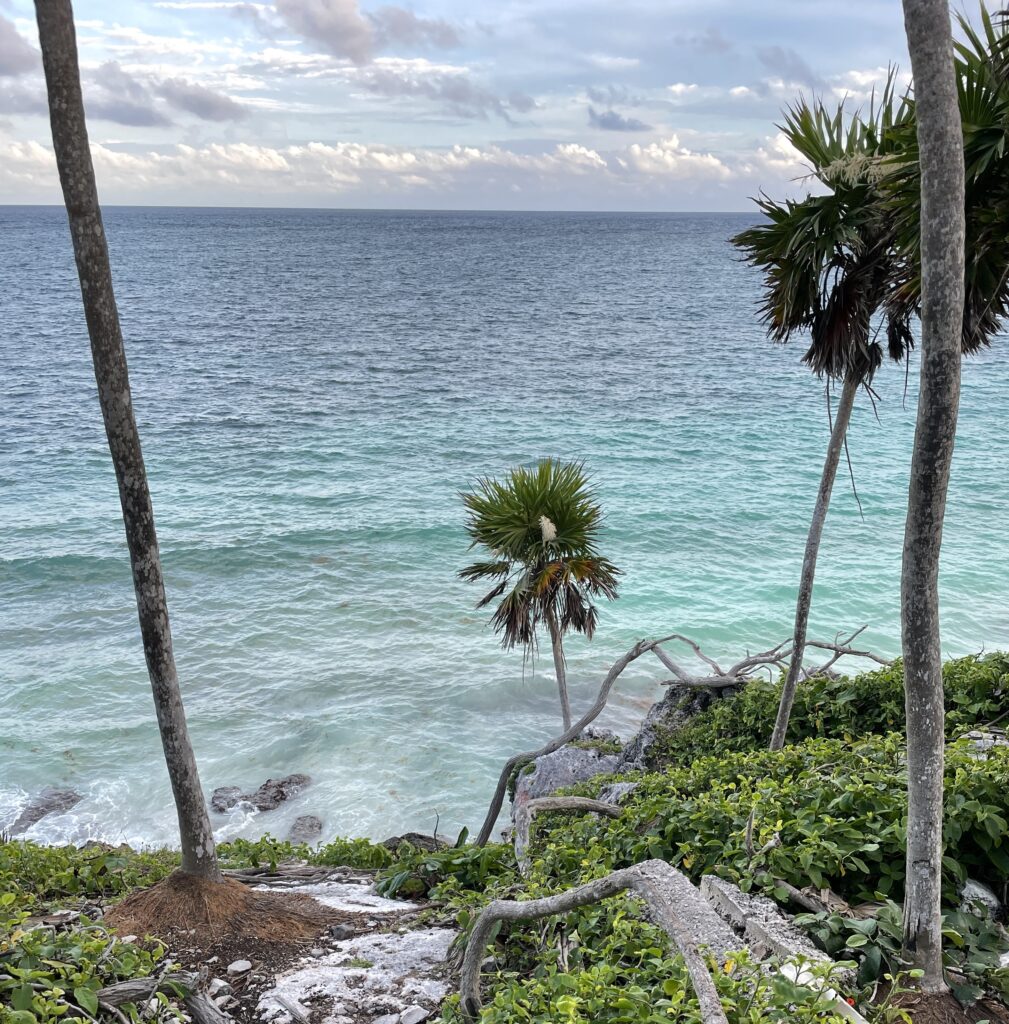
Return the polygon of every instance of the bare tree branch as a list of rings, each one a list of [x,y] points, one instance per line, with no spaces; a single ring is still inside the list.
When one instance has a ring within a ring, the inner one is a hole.
[[[650,860],[626,869],[619,870],[585,885],[545,898],[527,901],[492,901],[477,917],[466,946],[460,980],[461,1010],[471,1020],[477,1019],[481,1010],[480,967],[494,924],[503,921],[528,921],[567,912],[588,904],[595,903],[629,889],[647,903],[657,924],[664,929],[683,958],[700,1005],[702,1020],[707,1024],[729,1024],[701,952],[703,922],[717,915],[686,877],[664,861]]]
[[[524,875],[528,873],[530,866],[528,851],[532,821],[537,813],[556,811],[571,811],[602,814],[616,819],[622,815],[622,808],[614,804],[588,798],[569,796],[567,797],[548,797],[516,801],[514,848],[520,872]]]
[[[641,640],[613,664],[602,683],[594,704],[581,718],[562,734],[549,741],[537,750],[513,755],[504,765],[488,811],[476,841],[476,846],[484,846],[489,840],[500,812],[512,772],[516,766],[553,752],[568,742],[578,737],[585,728],[595,720],[604,709],[610,692],[617,679],[629,664],[658,645],[669,640],[669,636],[656,640]]]

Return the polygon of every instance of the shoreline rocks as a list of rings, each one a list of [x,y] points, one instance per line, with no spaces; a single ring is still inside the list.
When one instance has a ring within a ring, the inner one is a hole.
[[[78,804],[83,798],[81,794],[70,788],[52,787],[44,787],[29,803],[5,830],[12,836],[20,836],[42,819],[53,814],[64,813]]]
[[[248,803],[260,811],[274,810],[282,803],[300,794],[312,781],[309,776],[301,773],[295,773],[279,779],[269,779],[252,793],[243,793],[240,787],[234,786],[219,787],[214,790],[210,800],[211,808],[218,813],[225,813],[241,803]]]

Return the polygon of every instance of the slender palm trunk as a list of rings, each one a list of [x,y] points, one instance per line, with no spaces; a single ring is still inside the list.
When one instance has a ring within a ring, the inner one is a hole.
[[[818,552],[838,467],[859,383],[857,374],[849,373],[845,378],[829,442],[812,519],[808,533],[799,585],[794,626],[792,655],[781,696],[775,724],[770,743],[770,750],[781,750],[784,744],[803,661]]]
[[[555,617],[551,612],[547,618],[559,695],[564,732],[571,727],[571,714],[567,687],[566,668],[561,632]]]
[[[179,818],[183,871],[214,880],[221,880],[212,832],[187,727],[174,660],[167,605],[151,501],[131,397],[126,358],[114,292],[83,107],[72,6],[70,0],[36,0],[36,12],[47,87],[54,148],[69,221],[91,346],[99,398],[119,490],[136,596],[141,632],[163,747]]]
[[[938,573],[946,495],[954,446],[959,401],[965,241],[963,140],[954,67],[948,0],[902,0],[914,84],[921,177],[922,348],[920,386],[903,553],[901,600],[908,763],[908,812],[906,884],[903,943],[905,953],[924,974],[919,984],[928,993],[944,989],[941,948],[941,874],[944,748],[944,708],[939,624]]]

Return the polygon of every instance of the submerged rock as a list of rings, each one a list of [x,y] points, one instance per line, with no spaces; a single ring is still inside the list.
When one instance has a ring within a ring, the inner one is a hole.
[[[69,788],[47,787],[34,797],[11,825],[6,830],[13,836],[21,835],[43,818],[51,814],[63,813],[74,807],[82,798],[81,794]]]
[[[288,839],[295,843],[313,843],[321,837],[323,828],[323,821],[315,815],[302,815],[295,819],[288,832]]]
[[[306,774],[296,773],[280,779],[269,779],[252,793],[243,793],[238,786],[217,787],[211,795],[211,807],[215,812],[224,813],[242,802],[250,803],[259,811],[273,810],[283,802],[299,794],[311,783],[311,778]]]

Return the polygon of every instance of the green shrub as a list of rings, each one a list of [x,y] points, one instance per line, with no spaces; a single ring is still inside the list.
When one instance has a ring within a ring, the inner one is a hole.
[[[179,854],[165,850],[138,853],[126,847],[112,849],[96,844],[78,848],[71,846],[41,846],[25,841],[0,842],[0,894],[14,894],[18,907],[44,909],[52,904],[74,898],[100,899],[121,896],[138,887],[154,884],[178,866]]]
[[[90,1021],[99,1015],[97,991],[118,981],[148,976],[159,966],[165,950],[159,943],[144,946],[122,942],[111,936],[107,929],[84,918],[68,931],[45,928],[22,929],[27,913],[13,909],[18,897],[12,892],[6,892],[0,898],[0,1020],[7,1024],[46,1024],[58,1021]],[[121,1008],[130,1020],[140,1021],[138,1007],[125,1003]],[[168,1004],[166,999],[158,1018],[166,1016]]]
[[[819,677],[800,682],[790,721],[788,740],[793,743],[812,738],[847,738],[904,731],[903,665],[898,659],[892,666],[850,677]],[[649,767],[656,768],[671,764],[687,765],[696,759],[716,753],[764,749],[771,739],[782,683],[755,679],[736,695],[713,703],[708,709],[691,719],[684,728],[666,733],[649,751]],[[1005,691],[1009,689],[1009,653],[998,652],[983,656],[974,655],[946,662],[943,667],[947,734],[952,740],[978,725],[1002,715]]]
[[[640,777],[638,788],[625,800],[622,818],[539,819],[536,829],[539,870],[549,877],[570,881],[655,857],[665,859],[695,877],[715,871],[749,886],[773,887],[774,877],[798,886],[828,886],[851,901],[873,900],[878,894],[900,898],[903,889],[906,806],[906,774],[901,737],[893,735],[851,743],[838,740],[810,740],[779,752],[756,751],[701,758],[690,765]],[[979,761],[965,742],[952,747],[947,760],[946,879],[948,897],[967,874],[997,887],[1009,880],[1009,750],[999,749]],[[779,833],[783,842],[762,859],[751,861],[745,837],[752,810],[754,821],[752,844],[758,850]]]

